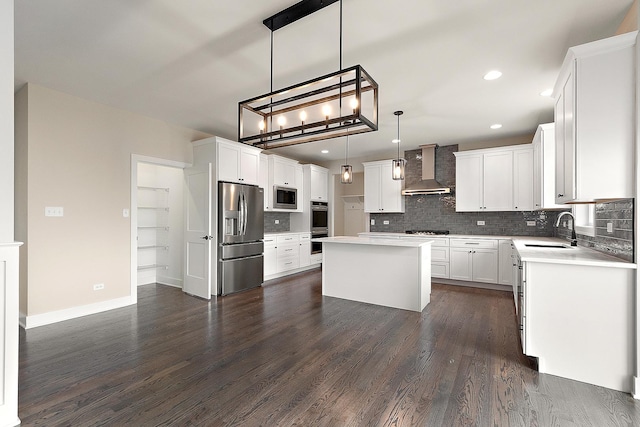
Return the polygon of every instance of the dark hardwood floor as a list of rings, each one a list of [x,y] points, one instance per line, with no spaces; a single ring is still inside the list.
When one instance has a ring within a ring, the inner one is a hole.
[[[627,394],[535,372],[520,351],[512,298],[509,293],[434,284],[431,302],[421,314],[321,296],[321,274],[318,270],[267,283],[264,287],[208,302],[184,295],[179,289],[158,285],[139,287],[139,305],[20,332],[19,415],[24,425],[61,426],[165,426],[364,426],[458,426],[623,426],[640,425],[640,405]]]

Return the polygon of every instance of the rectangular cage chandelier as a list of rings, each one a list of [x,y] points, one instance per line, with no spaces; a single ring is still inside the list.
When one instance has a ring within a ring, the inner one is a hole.
[[[342,68],[342,1],[340,0],[340,66],[338,71],[278,90],[273,91],[273,32],[278,29],[333,3],[338,0],[304,0],[262,21],[271,30],[272,56],[271,92],[238,103],[238,141],[265,149],[282,147],[378,130],[378,84],[359,64],[348,68]]]
[[[238,141],[265,149],[287,146],[377,130],[378,126],[378,85],[359,64],[289,87],[240,102],[239,106]]]

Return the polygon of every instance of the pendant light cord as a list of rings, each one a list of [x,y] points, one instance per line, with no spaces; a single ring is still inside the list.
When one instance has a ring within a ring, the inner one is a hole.
[[[397,118],[397,137],[398,141],[397,152],[397,159],[400,160],[399,152],[400,144],[400,133],[399,120],[400,116],[398,113]]]
[[[343,52],[342,48],[343,40],[343,33],[342,35],[343,27],[343,5],[342,0],[339,0],[340,11],[339,12],[339,55],[339,70],[342,71],[343,59]],[[342,117],[342,75],[340,76],[339,99],[339,116]]]

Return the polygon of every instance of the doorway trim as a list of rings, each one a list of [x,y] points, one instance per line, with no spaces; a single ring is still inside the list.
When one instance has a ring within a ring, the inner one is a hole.
[[[137,265],[138,261],[137,250],[137,227],[138,219],[137,210],[138,164],[141,163],[184,169],[192,166],[192,164],[183,162],[141,155],[135,154],[131,154],[131,182],[130,195],[131,199],[130,204],[130,252],[131,256],[130,265],[130,296],[132,305],[137,303]]]

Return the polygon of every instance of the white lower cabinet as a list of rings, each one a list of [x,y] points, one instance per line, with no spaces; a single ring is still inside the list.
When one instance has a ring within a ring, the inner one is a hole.
[[[264,241],[264,277],[276,274],[277,270],[276,242],[276,236],[265,236]]]
[[[433,238],[433,242],[431,246],[431,277],[444,278],[448,279],[450,276],[450,259],[449,238]]]
[[[311,237],[310,233],[299,234],[299,268],[306,267],[311,265],[311,243],[310,239]]]
[[[505,240],[499,240],[499,246],[498,250],[499,254],[499,271],[498,284],[513,286],[515,281],[514,268],[515,262],[513,252],[513,245],[511,240],[503,239]]]
[[[321,259],[313,258],[311,254],[311,235],[307,232],[298,233],[292,232],[271,234],[264,235],[264,278],[267,280],[298,272],[304,269],[309,268],[321,263]]]
[[[494,284],[498,283],[498,240],[450,239],[450,278],[457,280],[474,281]]]

